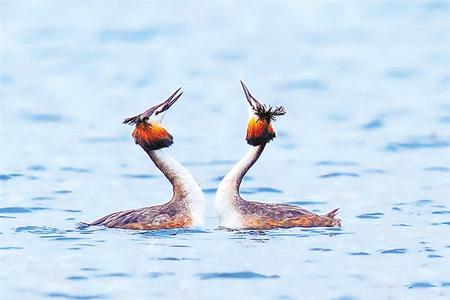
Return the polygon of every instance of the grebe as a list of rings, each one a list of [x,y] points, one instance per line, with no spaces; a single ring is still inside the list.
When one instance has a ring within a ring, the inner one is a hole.
[[[299,227],[326,227],[341,226],[340,220],[335,218],[338,208],[325,215],[318,215],[305,209],[296,206],[284,204],[270,204],[244,200],[240,195],[239,190],[242,180],[245,175],[261,155],[267,143],[271,141],[276,136],[272,121],[275,121],[277,117],[285,114],[285,110],[282,106],[278,107],[273,107],[262,104],[251,95],[245,84],[241,82],[249,107],[250,119],[248,123],[247,130],[246,140],[251,147],[249,151],[228,173],[221,182],[218,188],[215,199],[216,208],[219,219],[220,226],[232,229],[265,229]]]
[[[125,119],[123,124],[136,124],[132,135],[136,144],[142,147],[154,163],[171,183],[173,187],[173,194],[172,198],[168,203],[161,205],[117,212],[110,214],[91,223],[88,225],[101,225],[114,228],[119,228],[143,230],[151,230],[177,228],[200,227],[204,225],[204,214],[205,200],[202,190],[189,171],[176,161],[163,152],[162,148],[169,147],[173,142],[173,137],[166,129],[161,126],[162,118],[167,110],[180,98],[182,92],[178,94],[180,88],[165,101],[150,108],[141,114]]]

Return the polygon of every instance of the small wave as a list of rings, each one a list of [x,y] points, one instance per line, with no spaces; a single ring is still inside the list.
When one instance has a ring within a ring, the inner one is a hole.
[[[157,176],[146,174],[123,174],[122,177],[129,179],[148,179],[157,177]]]
[[[53,292],[45,294],[47,297],[56,298],[60,298],[78,300],[84,300],[99,299],[103,299],[107,297],[104,295],[99,294],[95,295],[87,295],[71,294],[60,292]]]
[[[234,272],[212,273],[199,273],[195,275],[201,279],[201,280],[220,279],[279,279],[280,277],[281,276],[275,274],[273,275],[265,275],[253,272],[248,271],[245,271],[241,272]]]
[[[398,152],[408,150],[430,149],[435,148],[441,148],[450,147],[450,141],[446,140],[440,139],[434,136],[429,136],[427,137],[422,137],[416,138],[406,142],[396,142],[387,144],[384,148],[385,151],[390,152]]]
[[[333,250],[329,248],[323,248],[317,247],[316,248],[312,248],[308,249],[311,251],[318,252],[329,252]]]
[[[354,256],[366,256],[370,255],[369,253],[360,251],[361,252],[350,252],[349,255]]]
[[[249,194],[266,193],[283,193],[281,190],[273,188],[265,187],[258,187],[256,188],[246,188],[241,190],[241,193],[244,194]]]
[[[64,121],[65,119],[62,115],[58,114],[47,114],[41,113],[43,114],[37,113],[26,113],[21,117],[27,121],[35,123],[60,123]]]
[[[381,250],[382,255],[383,254],[405,254],[407,253],[407,249],[403,248],[395,248],[397,249]]]
[[[378,129],[384,126],[384,123],[382,119],[377,118],[377,119],[372,120],[362,126],[362,129],[367,130],[371,130]]]
[[[91,173],[94,172],[90,169],[85,168],[71,167],[63,167],[59,169],[64,172],[81,173]]]
[[[424,171],[431,172],[450,172],[450,168],[441,166],[432,166],[430,167],[424,168]]]
[[[35,211],[48,210],[51,208],[43,207],[2,207],[4,208],[0,208],[0,213],[30,213]]]
[[[436,287],[436,285],[432,284],[429,282],[415,282],[408,285],[406,286],[410,289],[414,289],[421,288],[421,289],[428,288]]]
[[[319,178],[327,178],[344,177],[359,177],[359,175],[355,173],[345,172],[332,172],[334,173],[330,173],[323,175],[319,176]]]
[[[176,274],[172,272],[149,272],[148,274],[147,272],[147,277],[154,279],[159,278],[165,276],[173,276]]]
[[[320,161],[316,163],[316,165],[321,166],[355,166],[359,164],[357,162],[349,161],[334,161],[326,160],[324,161]]]
[[[378,219],[385,214],[379,212],[375,212],[373,213],[368,213],[356,216],[358,217],[356,218],[367,219]]]

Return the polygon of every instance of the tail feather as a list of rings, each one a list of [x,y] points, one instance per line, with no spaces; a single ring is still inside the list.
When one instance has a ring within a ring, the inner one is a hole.
[[[336,218],[337,213],[339,209],[340,208],[338,208],[331,211],[323,216],[324,217],[328,219],[330,223],[330,226],[334,227],[335,226],[340,227],[342,226],[341,221],[340,219]]]
[[[337,214],[337,213],[340,208],[337,208],[333,210],[326,214],[325,216],[332,218],[334,218]]]

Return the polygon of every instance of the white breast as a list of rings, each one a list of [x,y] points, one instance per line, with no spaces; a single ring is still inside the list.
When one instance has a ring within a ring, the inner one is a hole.
[[[222,181],[218,189],[216,194],[215,201],[216,210],[219,220],[219,226],[234,229],[238,228],[242,228],[242,217],[233,204],[234,197],[235,193],[226,183]]]

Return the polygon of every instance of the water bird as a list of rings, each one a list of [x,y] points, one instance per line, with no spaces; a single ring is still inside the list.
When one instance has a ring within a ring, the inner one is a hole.
[[[165,153],[162,149],[169,147],[173,144],[173,136],[161,125],[164,114],[181,96],[183,92],[179,93],[181,88],[179,88],[166,100],[133,117],[126,118],[123,122],[125,124],[135,125],[132,135],[136,144],[138,144],[148,155],[155,165],[164,175],[169,181],[173,187],[173,194],[171,200],[165,204],[116,212],[101,218],[86,225],[100,225],[112,228],[119,228],[141,230],[152,230],[178,228],[201,227],[204,225],[204,217],[205,199],[201,188],[189,171],[174,159]]]
[[[220,227],[232,229],[255,229],[260,230],[278,228],[303,227],[328,227],[341,226],[341,221],[336,216],[338,209],[335,209],[324,215],[319,215],[297,206],[285,204],[272,204],[246,200],[241,197],[239,191],[242,180],[245,175],[258,159],[268,143],[276,137],[276,134],[272,123],[280,116],[285,115],[285,109],[281,106],[274,107],[263,104],[252,96],[245,84],[241,80],[241,84],[248,104],[250,118],[247,126],[246,141],[250,145],[250,149],[246,155],[227,173],[220,183],[215,198],[216,209],[219,219]]]

